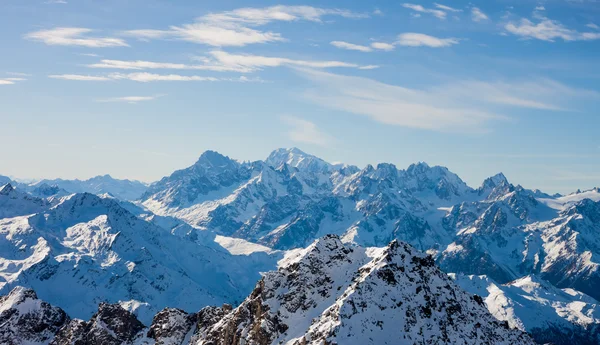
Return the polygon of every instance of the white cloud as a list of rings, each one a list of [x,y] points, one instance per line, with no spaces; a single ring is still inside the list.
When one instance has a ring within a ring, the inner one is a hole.
[[[533,38],[544,41],[553,42],[557,39],[561,39],[564,41],[577,41],[596,40],[600,39],[600,32],[580,32],[566,27],[559,22],[542,16],[543,17],[539,17],[539,22],[535,23],[528,19],[524,18],[517,22],[510,22],[505,25],[505,28],[508,32],[526,39],[531,39]]]
[[[79,81],[105,81],[126,80],[145,83],[149,82],[168,81],[181,81],[183,82],[196,81],[220,82],[219,81],[248,83],[249,82],[264,83],[265,81],[260,78],[248,78],[244,76],[233,78],[221,78],[202,76],[191,76],[175,74],[159,74],[143,72],[136,73],[112,73],[102,76],[76,75],[72,74],[58,75],[49,75],[50,78],[57,79]]]
[[[116,80],[127,80],[147,83],[145,82],[166,81],[219,81],[219,79],[214,77],[196,76],[188,76],[173,74],[156,74],[144,72],[138,73],[128,73],[130,74],[113,73],[109,75],[110,78]]]
[[[544,11],[546,10],[544,6],[540,5],[539,5],[535,7],[535,11]]]
[[[162,95],[156,95],[154,96],[131,96],[119,97],[104,99],[98,100],[98,102],[124,102],[132,104],[135,104],[139,102],[149,101],[154,100],[158,98],[164,96]]]
[[[99,57],[99,55],[98,54],[90,53],[79,53],[81,54],[77,54],[81,56],[94,57]]]
[[[487,129],[491,121],[506,120],[500,113],[507,108],[535,109],[549,111],[564,111],[564,105],[576,104],[577,98],[588,97],[600,98],[600,94],[590,91],[575,89],[551,80],[542,79],[525,81],[519,80],[508,82],[493,82],[468,80],[449,83],[421,89],[415,89],[382,83],[368,78],[346,76],[313,70],[300,70],[300,75],[314,83],[316,87],[304,93],[307,99],[325,107],[367,117],[382,123],[407,127],[438,131],[452,131],[467,132]]]
[[[459,43],[459,40],[455,38],[439,38],[419,33],[403,33],[398,36],[398,41],[395,43],[402,46],[418,47],[423,46],[435,48],[448,47]]]
[[[597,25],[593,23],[590,23],[586,25],[586,27],[596,30],[600,30],[600,26]]]
[[[245,27],[237,26],[227,27],[217,26],[212,24],[198,23],[193,24],[187,24],[180,27],[171,27],[172,34],[179,39],[186,41],[214,46],[244,46],[250,44],[264,43],[280,41],[285,41],[279,33],[265,32]]]
[[[5,74],[12,75],[22,75],[19,77],[0,77],[0,85],[12,85],[18,82],[26,81],[27,79],[22,77],[26,75],[25,74],[8,72]]]
[[[259,70],[266,67],[292,66],[316,68],[334,68],[338,67],[355,68],[361,68],[363,66],[352,63],[337,61],[320,61],[300,60],[277,57],[269,57],[256,55],[242,54],[232,54],[222,51],[212,51],[210,53],[212,64],[216,65],[225,66],[229,68],[242,69],[247,69],[252,71]]]
[[[213,13],[197,18],[195,23],[173,26],[166,30],[147,29],[126,31],[124,35],[131,36],[144,40],[170,38],[219,47],[224,46],[243,46],[251,44],[275,42],[286,40],[279,33],[268,31],[263,31],[253,28],[277,21],[289,22],[302,20],[306,21],[321,22],[324,16],[339,16],[347,18],[362,18],[367,16],[340,9],[325,9],[308,6],[284,6],[280,5],[263,8],[242,8],[231,11]]]
[[[374,16],[375,15],[381,16],[385,14],[378,8],[376,8],[373,12]]]
[[[271,57],[243,54],[232,54],[222,51],[212,51],[206,56],[194,58],[203,64],[188,64],[161,62],[144,61],[102,60],[98,63],[90,64],[86,67],[108,69],[133,70],[165,69],[182,70],[205,70],[221,72],[233,72],[248,73],[257,71],[268,67],[295,66],[317,68],[331,68],[340,67],[365,69],[366,66],[339,61],[321,61],[299,60],[277,57]]]
[[[449,6],[437,3],[434,3],[435,7],[440,8],[438,9],[444,10],[450,12],[462,12],[462,10],[461,9],[457,9]]]
[[[439,9],[428,9],[422,6],[422,5],[407,3],[405,3],[401,5],[406,8],[410,9],[416,12],[425,13],[431,14],[440,19],[446,19],[447,14],[446,12]]]
[[[490,19],[489,18],[489,17],[477,7],[473,7],[471,10],[471,17],[473,21],[478,22],[479,22]]]
[[[69,74],[65,74],[61,75],[50,75],[48,76],[49,78],[65,80],[84,81],[109,81],[112,79],[111,78],[100,76],[81,75]]]
[[[93,31],[92,29],[68,27],[61,27],[47,30],[42,30],[26,34],[25,38],[30,40],[42,42],[48,45],[75,46],[81,46],[92,47],[94,48],[128,46],[128,45],[123,39],[108,37],[90,37],[86,35]]]
[[[330,44],[338,48],[342,49],[359,51],[364,52],[371,52],[372,48],[365,46],[354,44],[342,41],[334,41],[330,42]]]
[[[327,146],[332,140],[329,135],[323,132],[312,122],[297,117],[289,116],[281,116],[282,121],[289,125],[291,128],[288,134],[290,139],[295,142],[311,144],[322,146]]]
[[[381,50],[388,51],[394,50],[395,46],[392,44],[387,43],[383,42],[373,42],[372,44],[371,42],[371,47],[375,49]]]
[[[379,65],[367,65],[359,67],[360,70],[369,70],[376,69],[380,67]]]
[[[49,0],[44,3],[48,4],[67,4],[67,1],[65,0]]]
[[[177,63],[154,62],[139,60],[134,61],[110,60],[105,59],[97,63],[87,65],[87,67],[94,68],[111,69],[134,70],[159,69],[190,70],[205,70],[222,72],[227,71],[247,73],[252,71],[251,69],[244,67],[217,65],[211,65],[210,62],[205,65],[193,65]]]

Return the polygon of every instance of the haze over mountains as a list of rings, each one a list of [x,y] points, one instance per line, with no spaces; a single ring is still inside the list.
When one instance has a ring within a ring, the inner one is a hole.
[[[97,338],[95,328],[104,311],[130,319],[132,333],[113,343],[119,344],[134,340],[159,343],[156,334],[149,331],[161,316],[177,324],[180,333],[172,344],[219,344],[223,343],[292,344],[349,343],[349,338],[394,344],[400,327],[406,343],[432,343],[470,338],[462,332],[470,328],[485,343],[531,343],[530,339],[518,330],[529,332],[537,343],[592,344],[600,342],[599,321],[600,190],[596,189],[560,196],[512,185],[502,173],[488,178],[477,189],[469,186],[447,168],[418,163],[401,170],[388,162],[363,168],[329,163],[295,148],[275,150],[265,161],[240,162],[213,151],[204,152],[196,163],[147,186],[139,182],[117,180],[104,176],[84,181],[46,180],[27,185],[0,178],[0,294],[12,294],[11,304],[0,308],[0,318],[16,320],[4,312],[17,308],[15,300],[43,300],[62,309],[71,317],[89,320],[88,324],[64,320],[56,344],[70,343],[74,336]],[[221,306],[225,302],[234,306],[195,313],[208,305]],[[412,299],[414,290],[425,291],[422,299]],[[119,303],[115,306],[97,308],[100,302]],[[289,291],[296,290],[303,299],[296,301]],[[179,308],[184,311],[159,311],[166,307]],[[18,286],[35,289],[34,296]],[[253,313],[267,305],[259,318]],[[213,321],[200,324],[210,314]],[[307,282],[302,287],[289,281]],[[481,296],[475,299],[462,290]],[[4,337],[20,338],[13,332]],[[408,324],[399,324],[400,315]]]

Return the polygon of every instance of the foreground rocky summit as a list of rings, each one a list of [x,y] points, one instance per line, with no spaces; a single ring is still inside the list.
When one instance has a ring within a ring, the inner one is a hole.
[[[9,344],[97,345],[148,344],[190,345],[347,344],[533,344],[533,340],[527,334],[496,319],[489,313],[480,297],[466,293],[436,267],[432,258],[419,252],[405,243],[396,241],[384,248],[368,249],[343,244],[337,236],[325,236],[305,249],[289,253],[281,262],[280,270],[265,274],[251,294],[235,310],[229,306],[204,308],[198,313],[190,314],[178,309],[167,308],[155,315],[149,327],[144,326],[134,315],[117,304],[101,304],[97,313],[88,321],[70,320],[63,311],[37,299],[34,292],[20,287],[1,299],[0,317],[4,322],[0,327],[0,339]],[[43,330],[35,338],[30,330]]]

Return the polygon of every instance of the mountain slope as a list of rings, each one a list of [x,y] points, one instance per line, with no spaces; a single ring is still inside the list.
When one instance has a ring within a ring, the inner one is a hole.
[[[557,345],[582,344],[600,344],[600,306],[593,298],[571,289],[561,290],[536,276],[527,276],[504,285],[498,284],[484,276],[474,276],[452,275],[456,283],[468,292],[482,296],[490,312],[500,320],[507,321],[511,327],[515,327],[530,333],[538,343],[544,344],[550,342]]]
[[[276,272],[268,273],[259,283],[251,295],[239,306],[207,330],[196,344],[355,344],[435,344],[439,343],[470,344],[476,341],[480,344],[534,344],[527,335],[495,320],[488,312],[481,301],[456,287],[447,276],[437,269],[431,258],[419,253],[405,243],[393,242],[387,247],[370,251],[344,246],[338,237],[329,236],[317,241],[295,258],[289,260]]]
[[[186,236],[179,236],[137,217],[126,210],[115,200],[85,193],[70,196],[48,211],[34,215],[0,220],[0,246],[2,254],[0,269],[0,292],[7,292],[15,286],[24,285],[35,289],[42,298],[62,307],[72,316],[88,318],[100,302],[122,302],[124,306],[137,312],[144,321],[159,309],[169,305],[193,311],[205,305],[239,301],[251,290],[260,272],[272,268],[277,257],[262,253],[245,256],[232,256],[226,250],[215,245],[209,246],[203,245]]]
[[[19,190],[18,190],[9,183],[0,187],[0,219],[36,213],[50,207],[51,205],[47,200],[35,197]]]

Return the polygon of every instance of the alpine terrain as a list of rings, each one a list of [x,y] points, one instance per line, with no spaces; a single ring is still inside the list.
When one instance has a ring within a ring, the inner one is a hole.
[[[205,151],[194,164],[150,184],[102,176],[86,180],[43,180],[26,184],[0,176],[0,305],[0,344],[289,344],[570,344],[600,344],[600,192],[599,188],[556,196],[512,184],[502,173],[485,179],[479,187],[470,187],[449,169],[420,162],[401,170],[389,163],[363,167],[330,163],[297,149],[276,149],[264,161],[242,162],[213,151]]]

